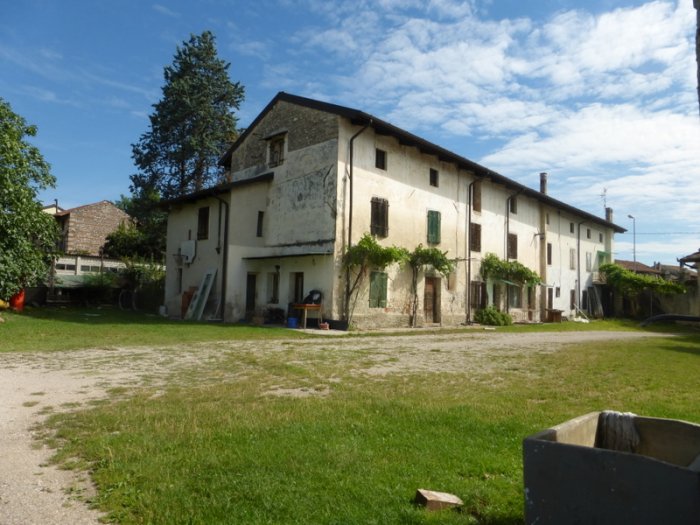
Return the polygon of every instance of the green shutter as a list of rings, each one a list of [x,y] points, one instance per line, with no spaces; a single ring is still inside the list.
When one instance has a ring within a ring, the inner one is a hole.
[[[369,308],[382,308],[386,307],[387,301],[387,274],[382,272],[371,272],[370,279]]]
[[[427,242],[430,244],[436,244],[440,243],[440,218],[441,220],[440,212],[436,211],[428,211],[428,235]]]

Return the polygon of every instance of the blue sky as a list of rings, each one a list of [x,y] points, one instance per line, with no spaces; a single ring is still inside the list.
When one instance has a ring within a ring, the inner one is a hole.
[[[42,200],[70,207],[129,194],[129,175],[135,172],[130,148],[148,128],[148,116],[161,94],[163,68],[171,63],[177,46],[194,34],[209,29],[216,35],[219,55],[231,63],[230,76],[245,85],[246,99],[238,113],[240,126],[246,126],[279,90],[320,99],[369,112],[535,189],[540,171],[549,172],[549,195],[602,217],[604,201],[614,209],[616,222],[630,231],[616,236],[616,258],[632,260],[632,221],[627,215],[636,217],[636,260],[649,264],[658,261],[671,264],[700,247],[700,123],[696,93],[694,45],[695,13],[690,0],[627,1],[623,0],[466,0],[260,0],[253,2],[218,0],[178,1],[0,0],[0,96],[40,131],[35,141],[52,167],[58,186],[41,194]]]

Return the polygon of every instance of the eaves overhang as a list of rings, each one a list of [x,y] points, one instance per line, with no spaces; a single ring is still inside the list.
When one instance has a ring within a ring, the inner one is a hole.
[[[610,228],[617,233],[625,233],[626,229],[611,222],[553,198],[548,195],[523,185],[505,176],[398,127],[372,115],[359,110],[283,92],[279,92],[224,154],[219,158],[219,166],[229,166],[232,154],[264,117],[278,102],[282,101],[333,114],[346,118],[354,125],[372,127],[377,134],[394,137],[401,145],[417,148],[421,153],[437,157],[441,161],[455,164],[458,168],[473,173],[476,177],[489,180],[502,185],[516,193],[579,216],[586,221]]]
[[[198,191],[185,195],[163,201],[158,205],[162,208],[169,208],[170,206],[195,202],[204,199],[231,192],[237,188],[257,183],[271,181],[274,177],[274,172],[270,172],[250,178],[229,182]]]

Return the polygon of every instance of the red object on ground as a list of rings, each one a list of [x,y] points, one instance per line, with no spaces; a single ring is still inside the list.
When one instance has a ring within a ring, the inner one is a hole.
[[[25,292],[23,288],[9,299],[10,307],[16,311],[20,312],[23,311],[24,306],[25,302]]]

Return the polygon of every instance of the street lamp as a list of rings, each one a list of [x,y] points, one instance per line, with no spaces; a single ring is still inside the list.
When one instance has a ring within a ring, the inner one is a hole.
[[[633,223],[633,259],[635,266],[635,271],[636,269],[636,218],[630,214],[628,214],[628,218],[632,219]]]

